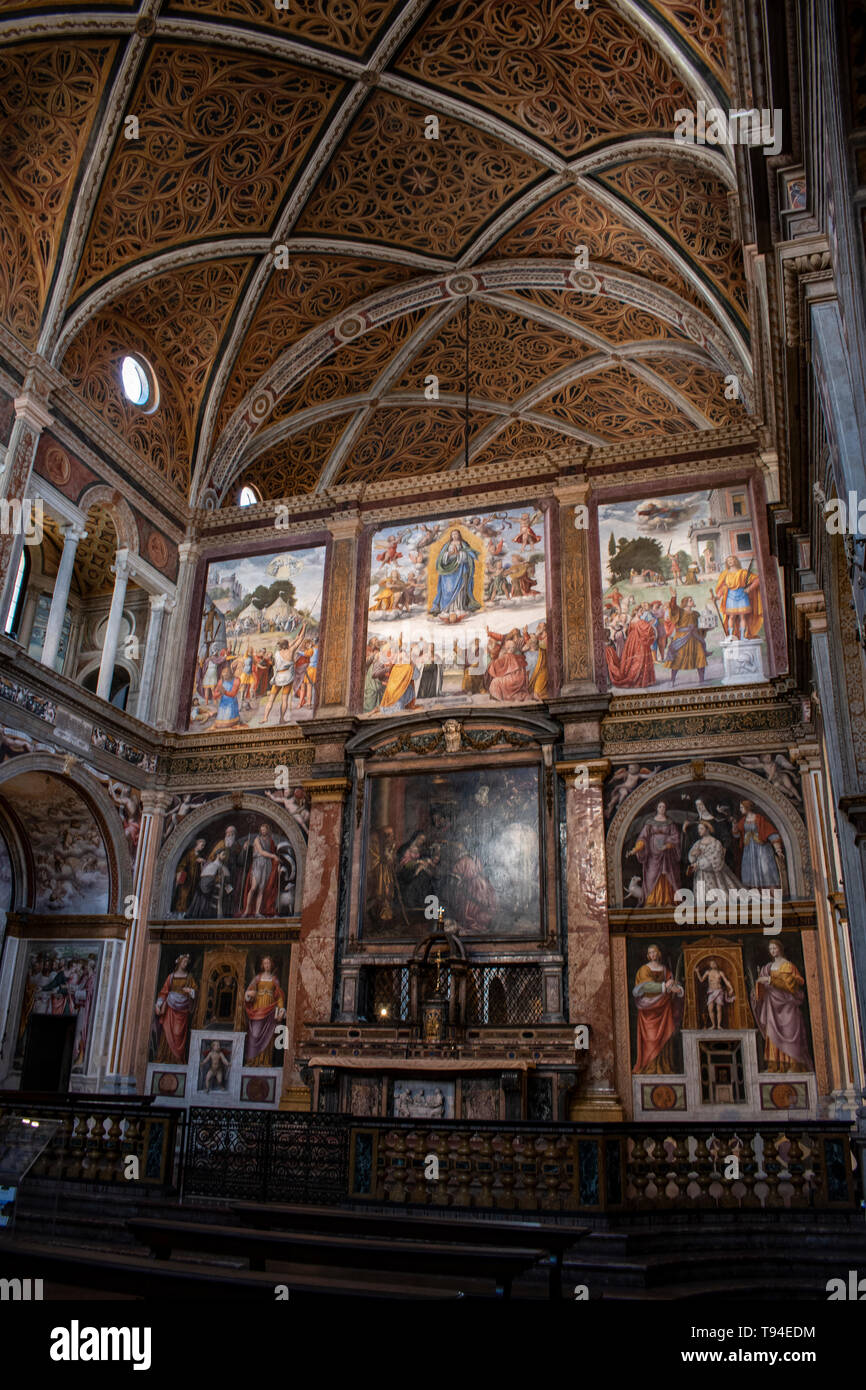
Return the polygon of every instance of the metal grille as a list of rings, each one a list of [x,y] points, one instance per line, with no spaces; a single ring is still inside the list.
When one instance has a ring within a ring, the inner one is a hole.
[[[349,1117],[259,1110],[227,1110],[198,1107],[189,1110],[184,1169],[184,1198],[216,1197],[250,1201],[337,1203],[345,1196],[348,1182]]]
[[[471,1025],[485,1024],[500,1026],[524,1025],[540,1023],[543,1014],[542,993],[542,973],[539,966],[483,966],[470,968],[467,992],[467,1023]]]
[[[366,1001],[365,1014],[368,1022],[394,1023],[409,1020],[409,970],[404,967],[377,967],[366,972]]]

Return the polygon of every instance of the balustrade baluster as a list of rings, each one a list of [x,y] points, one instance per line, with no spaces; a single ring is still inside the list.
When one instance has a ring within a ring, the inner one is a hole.
[[[769,1134],[764,1140],[763,1165],[766,1175],[764,1180],[768,1188],[765,1205],[769,1208],[778,1208],[785,1205],[779,1192],[781,1164],[778,1160],[778,1152],[775,1138]]]
[[[697,1137],[695,1160],[696,1181],[699,1189],[699,1194],[695,1202],[699,1207],[708,1208],[715,1205],[709,1191],[713,1180],[712,1173],[714,1165],[706,1140],[702,1134]]]
[[[755,1190],[757,1179],[757,1161],[752,1137],[747,1135],[742,1140],[742,1148],[740,1154],[740,1162],[741,1180],[745,1189],[741,1204],[744,1209],[753,1209],[760,1208],[760,1200]]]
[[[491,1135],[486,1131],[476,1136],[478,1147],[476,1157],[476,1168],[480,1190],[477,1200],[477,1207],[488,1209],[494,1207],[493,1188],[495,1176],[493,1158]]]
[[[455,1197],[455,1206],[469,1208],[472,1204],[471,1186],[473,1174],[472,1155],[470,1147],[470,1137],[467,1131],[461,1129],[459,1133],[456,1156],[457,1176],[457,1191]]]
[[[673,1204],[679,1208],[687,1208],[691,1201],[688,1194],[688,1189],[690,1182],[691,1161],[689,1155],[689,1144],[687,1135],[679,1134],[675,1140],[675,1149],[673,1161],[674,1171],[674,1181],[677,1187],[677,1194],[672,1200]]]
[[[805,1207],[809,1205],[809,1198],[805,1176],[804,1151],[797,1138],[794,1134],[790,1139],[787,1166],[790,1175],[789,1179],[792,1189],[790,1205],[794,1207]]]
[[[501,1210],[514,1211],[517,1203],[515,1194],[517,1157],[514,1150],[514,1135],[497,1135],[494,1146],[497,1154],[497,1169],[499,1188],[496,1205]]]
[[[120,1143],[121,1132],[120,1125],[121,1116],[115,1111],[109,1117],[99,1117],[98,1121],[101,1131],[99,1138],[101,1151],[98,1163],[99,1181],[109,1183],[123,1180],[124,1174]],[[107,1130],[105,1127],[107,1118]]]

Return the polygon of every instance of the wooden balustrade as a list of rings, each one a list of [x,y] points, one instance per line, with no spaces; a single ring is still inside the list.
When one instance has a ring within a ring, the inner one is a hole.
[[[156,1187],[171,1185],[180,1112],[154,1109],[149,1098],[129,1097],[121,1099],[74,1095],[48,1101],[43,1097],[28,1098],[19,1092],[0,1093],[0,1119],[17,1116],[57,1122],[55,1133],[30,1170],[33,1176],[65,1181],[79,1181],[102,1184],[136,1184]],[[138,1160],[138,1178],[130,1176],[132,1168],[126,1161],[130,1156]]]

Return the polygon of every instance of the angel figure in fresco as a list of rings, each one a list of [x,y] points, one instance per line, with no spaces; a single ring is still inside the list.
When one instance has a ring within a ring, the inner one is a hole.
[[[778,940],[773,939],[767,944],[771,959],[762,966],[751,992],[751,1007],[764,1041],[764,1070],[770,1072],[804,1072],[813,1070],[803,1012],[805,1000],[805,980],[793,963],[785,957],[784,948]]]
[[[541,537],[531,528],[541,520],[544,514],[537,510],[532,513],[525,513],[521,515],[518,533],[513,539],[513,543],[524,551],[540,541]]]
[[[683,1007],[684,989],[663,961],[661,949],[656,945],[650,945],[647,950],[647,961],[637,971],[632,992],[637,1010],[637,1055],[633,1073],[648,1075],[670,1075],[676,1071],[673,1043],[680,1026]]]
[[[727,555],[724,568],[716,584],[715,594],[720,604],[724,629],[727,637],[738,637],[742,640],[759,638],[763,627],[763,616],[759,576],[752,574],[753,560],[745,570],[734,555]]]
[[[629,763],[626,767],[618,769],[609,781],[613,794],[609,797],[606,810],[609,817],[637,786],[658,771],[658,766],[652,769],[643,767],[638,763]]]

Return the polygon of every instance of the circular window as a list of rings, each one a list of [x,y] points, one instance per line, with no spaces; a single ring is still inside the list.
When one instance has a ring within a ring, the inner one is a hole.
[[[126,355],[121,362],[121,380],[124,394],[129,403],[140,409],[147,411],[155,409],[157,402],[157,394],[155,378],[148,364],[140,356]]]
[[[245,485],[240,490],[238,497],[238,505],[243,507],[257,504],[261,500],[256,492],[252,487]]]

